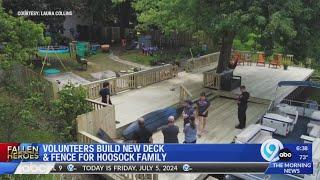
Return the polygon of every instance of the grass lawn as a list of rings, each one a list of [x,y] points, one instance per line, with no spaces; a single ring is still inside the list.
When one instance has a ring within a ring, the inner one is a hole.
[[[134,62],[140,64],[147,65],[147,66],[151,65],[150,63],[152,62],[155,57],[154,56],[146,55],[142,54],[141,51],[135,50],[130,50],[132,51],[127,51],[121,54],[120,57],[121,59]]]
[[[61,58],[62,62],[66,68],[66,69],[63,68],[59,61],[53,60],[49,61],[49,65],[45,66],[45,70],[47,68],[56,68],[64,72],[72,71],[74,73],[90,81],[95,80],[90,74],[92,73],[109,70],[116,72],[118,71],[131,69],[133,67],[113,60],[108,57],[108,54],[100,52],[94,55],[92,55],[86,58],[88,61],[88,66],[87,70],[82,70],[80,65],[76,60],[72,59],[67,55],[61,54]],[[40,67],[36,67],[36,71],[40,72]]]
[[[88,62],[88,68],[86,71],[80,70],[79,69],[80,65],[78,63],[72,68],[72,72],[86,79],[90,80],[94,80],[90,74],[92,73],[109,70],[116,72],[118,72],[122,70],[128,70],[133,67],[113,60],[109,58],[107,54],[103,53],[99,53],[95,55],[93,55],[87,58]]]
[[[68,53],[58,54],[50,53],[52,54],[48,54],[47,53],[47,57],[52,58],[60,58],[61,60],[65,60],[70,59],[70,54]],[[46,55],[45,53],[39,53],[37,54],[41,57],[45,57]]]

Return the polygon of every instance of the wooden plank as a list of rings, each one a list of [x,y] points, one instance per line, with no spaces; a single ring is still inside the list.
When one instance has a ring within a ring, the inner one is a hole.
[[[85,114],[79,115],[76,120],[77,122],[77,127],[78,131],[84,131],[88,133],[93,135],[97,134],[100,128],[106,132],[111,138],[116,138],[115,109],[113,105],[108,105],[108,106],[89,112]]]
[[[91,143],[89,144],[96,143],[100,143],[104,144],[108,142],[104,141],[101,139],[88,133],[84,131],[79,131],[78,134],[78,142],[81,143]],[[85,140],[86,139],[88,140]]]
[[[138,86],[147,86],[161,81],[175,77],[177,73],[177,70],[175,66],[170,64],[165,65],[157,67],[150,69],[132,73],[128,74],[118,77],[110,78],[96,81],[80,85],[83,86],[88,91],[87,96],[87,97],[91,99],[95,99],[99,97],[99,92],[102,87],[103,82],[108,82],[110,83],[110,87],[111,95],[117,94],[117,93],[128,90],[129,89],[138,88]],[[157,74],[160,74],[158,79]]]

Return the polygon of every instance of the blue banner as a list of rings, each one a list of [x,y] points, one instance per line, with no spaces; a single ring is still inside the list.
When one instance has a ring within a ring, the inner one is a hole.
[[[261,144],[30,144],[30,146],[38,148],[39,155],[39,159],[30,159],[30,161],[55,162],[120,162],[118,161],[127,162],[268,162],[261,154]],[[291,162],[309,162],[312,158],[311,149],[311,144],[284,144],[285,149],[292,154],[289,159]],[[25,147],[29,145],[24,144]]]
[[[149,163],[149,166],[158,167],[161,163],[164,168],[158,168],[166,171],[167,164],[171,164],[177,171],[187,167],[193,167],[193,172],[201,172],[204,170],[208,172],[221,172],[229,170],[242,172],[246,172],[246,169],[250,169],[250,172],[264,172],[268,174],[310,174],[313,172],[312,153],[312,144],[283,144],[279,141],[274,139],[270,139],[261,144],[28,144],[24,143],[6,144],[0,144],[2,156],[0,166],[2,170],[0,173],[4,174],[8,172],[13,172],[18,165],[31,165],[22,163],[39,163],[43,162],[56,164],[53,172],[68,170],[69,163],[75,163],[74,165],[78,171],[86,172],[85,164],[92,163],[92,166],[101,166],[93,163],[106,163],[113,164],[110,168],[116,171],[113,167],[120,166],[115,164],[119,163],[126,164],[129,168],[131,163],[136,163],[136,166],[146,166],[142,163]],[[22,167],[16,171],[21,172]],[[107,164],[103,167],[110,167]]]

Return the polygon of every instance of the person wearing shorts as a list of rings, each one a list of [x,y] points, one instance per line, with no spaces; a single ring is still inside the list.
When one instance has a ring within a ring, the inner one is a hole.
[[[208,111],[210,106],[210,102],[206,99],[206,96],[204,92],[200,94],[200,97],[198,101],[197,100],[197,105],[198,123],[198,135],[202,135],[205,131],[206,121],[207,116],[208,118]]]

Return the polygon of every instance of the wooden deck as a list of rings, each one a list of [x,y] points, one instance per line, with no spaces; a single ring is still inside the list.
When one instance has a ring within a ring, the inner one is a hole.
[[[217,98],[212,101],[212,105],[209,110],[209,115],[207,121],[207,129],[209,132],[200,138],[196,143],[230,143],[233,139],[236,134],[240,132],[240,130],[234,128],[238,124],[237,111],[237,104],[235,100],[228,99],[224,98]],[[268,105],[252,103],[249,103],[247,111],[247,125],[251,124],[256,123],[259,118],[264,114],[267,109]],[[183,142],[184,138],[183,127],[183,120],[179,118],[176,122],[180,129],[179,138],[179,142]],[[154,143],[163,143],[163,137],[161,132],[157,132],[153,137],[154,139]]]
[[[179,101],[179,85],[182,84],[190,91],[194,98],[195,98],[199,95],[201,91],[209,91],[209,89],[204,89],[202,84],[203,78],[202,72],[214,67],[208,67],[200,70],[200,71],[193,73],[180,72],[176,78],[170,79],[138,89],[125,91],[111,97],[112,101],[115,106],[115,110],[116,120],[120,122],[117,126],[118,128],[128,124],[145,114],[153,111],[173,105]],[[304,80],[309,78],[314,70],[295,67],[289,67],[289,70],[285,71],[282,69],[275,69],[266,67],[254,66],[238,66],[233,74],[242,76],[242,84],[246,86],[252,97],[264,99],[268,101],[274,99],[275,89],[278,82],[284,80]],[[279,93],[281,96],[285,96],[294,90],[294,87],[284,87],[279,89]],[[231,96],[236,96],[235,94],[239,93],[239,89],[237,89],[228,94]]]
[[[180,84],[184,84],[194,97],[197,97],[203,89],[202,84],[202,71],[196,73],[192,73],[180,72],[176,78],[170,79],[138,89],[129,90],[118,94],[111,97],[112,102],[115,106],[116,120],[120,122],[117,126],[117,128],[124,126],[132,122],[143,115],[153,111],[173,105],[179,102],[179,90]],[[97,101],[101,101],[100,97]]]
[[[198,138],[197,143],[203,143],[207,144],[214,143],[231,143],[233,139],[241,130],[235,128],[238,122],[237,115],[237,105],[235,101],[230,99],[222,98],[217,98],[212,101],[212,105],[209,111],[209,115],[207,121],[207,127],[208,133],[203,135],[201,138]],[[268,105],[258,104],[249,103],[247,113],[247,126],[256,123],[259,117],[261,117],[267,109]],[[172,179],[179,180],[189,180],[196,179],[200,174],[160,174],[158,179],[164,180],[168,180]],[[178,119],[176,123],[179,127],[180,132],[178,136],[180,144],[184,141],[183,125],[183,119]],[[161,132],[158,132],[153,135],[154,143],[163,143],[163,136]]]
[[[253,65],[251,66],[237,66],[234,72],[234,75],[238,75],[242,77],[242,85],[246,86],[252,97],[260,98],[262,99],[273,100],[275,95],[275,90],[279,81],[303,81],[309,78],[314,71],[311,69],[296,67],[289,67],[288,70],[283,70],[283,68],[277,68],[279,69],[271,68],[266,67]],[[281,99],[283,98],[293,91],[297,87],[280,87],[277,93],[277,97]],[[241,92],[237,89],[232,92],[237,94]]]

